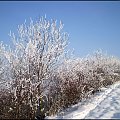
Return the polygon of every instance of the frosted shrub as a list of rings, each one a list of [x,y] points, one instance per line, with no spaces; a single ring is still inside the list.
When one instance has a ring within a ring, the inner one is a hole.
[[[41,17],[39,21],[33,22],[32,19],[29,25],[25,23],[19,26],[18,27],[18,33],[16,36],[15,34],[10,32],[10,36],[13,42],[13,47],[5,51],[4,55],[7,60],[10,67],[10,73],[9,78],[13,79],[12,80],[11,87],[11,91],[14,95],[14,99],[15,108],[11,108],[16,110],[16,118],[22,118],[24,117],[22,111],[23,110],[26,115],[25,118],[34,118],[39,105],[42,100],[43,97],[46,93],[47,89],[48,89],[50,84],[57,68],[62,62],[64,58],[66,51],[65,51],[67,44],[68,37],[67,33],[63,33],[63,25],[61,21],[60,22],[59,26],[57,26],[57,22],[54,20],[49,21],[45,18]],[[39,108],[41,109],[40,111],[44,108]],[[29,111],[29,113],[25,112]],[[46,113],[41,113],[44,114]]]
[[[73,104],[77,103],[77,102],[87,98],[93,94],[101,89],[101,87],[107,86],[112,84],[118,80],[120,79],[119,73],[118,71],[120,70],[119,65],[120,67],[120,60],[115,57],[109,56],[101,51],[96,51],[93,55],[84,57],[86,58],[69,59],[64,61],[64,64],[59,67],[58,70],[58,75],[61,80],[61,97],[59,101],[61,102],[61,105],[58,101],[57,106],[58,109],[60,105],[63,109],[68,107],[72,105]]]

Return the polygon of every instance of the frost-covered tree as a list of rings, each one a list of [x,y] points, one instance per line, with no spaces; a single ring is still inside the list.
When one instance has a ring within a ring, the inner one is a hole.
[[[5,52],[5,56],[7,59],[9,63],[11,70],[11,74],[10,76],[12,80],[12,88],[11,90],[14,94],[14,100],[16,107],[15,107],[17,114],[16,118],[21,118],[21,111],[23,111],[23,106],[25,105],[29,111],[33,111],[32,112],[25,116],[28,116],[34,119],[35,113],[36,111],[40,101],[49,87],[50,83],[54,80],[54,75],[59,65],[61,64],[65,57],[66,51],[67,42],[68,38],[68,34],[64,32],[63,31],[63,25],[61,21],[60,22],[59,26],[58,26],[56,21],[52,20],[50,21],[43,17],[41,17],[38,21],[34,22],[31,20],[29,26],[25,23],[19,26],[18,27],[18,33],[16,36],[14,33],[10,33],[10,36],[13,42],[13,47]]]

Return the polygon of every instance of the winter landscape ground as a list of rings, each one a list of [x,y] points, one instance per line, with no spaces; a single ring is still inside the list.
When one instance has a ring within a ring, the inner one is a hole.
[[[49,117],[46,117],[46,119],[120,119],[120,82],[118,82],[106,88],[101,88],[102,91],[98,93],[97,93],[90,99],[83,102],[77,103],[79,104],[74,105],[71,107],[62,112],[57,115]]]

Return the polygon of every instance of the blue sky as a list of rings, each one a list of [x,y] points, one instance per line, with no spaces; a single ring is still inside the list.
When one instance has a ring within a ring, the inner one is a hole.
[[[49,1],[39,2],[41,1],[36,2],[32,1],[26,2],[25,1],[7,2],[0,1],[0,41],[2,41],[6,44],[10,44],[11,42],[9,37],[8,34],[10,31],[15,32],[17,31],[17,26],[25,22],[25,18],[29,23],[30,17],[34,20],[38,18],[40,16],[44,16],[46,13],[47,19],[57,19],[58,23],[61,19],[62,20],[64,24],[64,31],[68,32],[70,36],[69,39],[70,45],[69,43],[69,48],[74,48],[75,50],[75,55],[81,57],[91,53],[96,50],[101,49],[111,55],[114,55],[120,57],[120,6],[120,2],[114,1],[109,2],[111,1],[106,2],[98,1],[94,2],[90,1],[91,2],[85,1],[86,2],[80,1],[76,2],[70,1],[57,1],[55,2]]]

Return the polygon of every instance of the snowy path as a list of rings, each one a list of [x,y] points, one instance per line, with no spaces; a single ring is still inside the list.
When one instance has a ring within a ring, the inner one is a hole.
[[[115,88],[117,89],[113,89],[106,97],[94,110],[90,111],[90,112],[85,118],[89,119],[92,118],[90,119],[95,118],[120,118],[120,85]]]
[[[46,119],[53,119],[51,118],[58,119],[87,119],[104,118],[120,118],[120,82],[117,83],[113,85],[108,88],[104,89],[103,90],[102,88],[103,92],[97,94],[91,99],[83,103],[79,103],[75,105],[68,109],[67,110],[66,112],[59,113],[58,115],[49,117]]]

